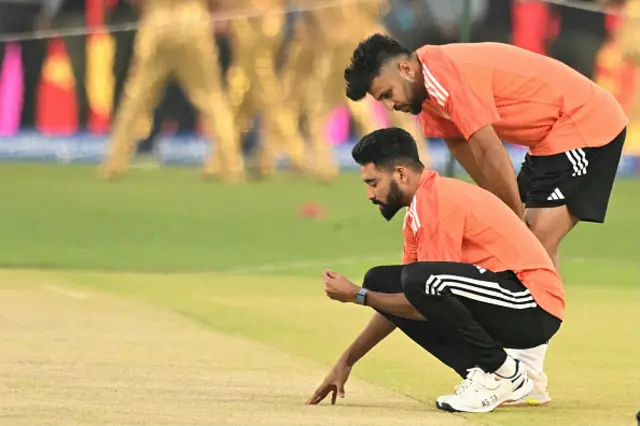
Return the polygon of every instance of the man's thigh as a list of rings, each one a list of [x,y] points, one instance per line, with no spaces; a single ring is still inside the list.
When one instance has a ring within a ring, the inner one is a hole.
[[[383,312],[377,311],[391,322],[413,341],[435,357],[458,373],[461,377],[465,377],[468,369],[475,366],[475,359],[474,350],[455,334],[435,326],[432,322],[412,320],[394,316]],[[377,266],[368,271],[363,280],[363,286],[371,291],[394,294],[403,293],[401,278],[405,265]]]
[[[363,281],[363,287],[364,287],[371,291],[394,294],[398,293],[402,293],[401,275],[405,265],[385,265],[372,268],[365,274]]]
[[[560,320],[552,316],[538,306],[530,292],[512,271],[493,271],[471,264],[448,262],[416,262],[404,271],[403,281],[424,281],[424,290],[427,296],[438,297],[455,297],[467,308],[475,320],[490,335],[505,347],[517,349],[527,349],[547,342],[560,326]]]

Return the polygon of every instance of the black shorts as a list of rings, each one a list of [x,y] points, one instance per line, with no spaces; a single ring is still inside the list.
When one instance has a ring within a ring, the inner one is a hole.
[[[609,201],[626,137],[626,128],[612,141],[606,145],[594,148],[583,148],[548,156],[532,156],[527,154],[517,179],[521,199],[527,208],[556,207],[566,205],[571,213],[582,221],[604,223]]]

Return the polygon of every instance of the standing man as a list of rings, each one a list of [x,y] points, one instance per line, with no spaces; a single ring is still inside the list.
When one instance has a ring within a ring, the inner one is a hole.
[[[494,193],[525,221],[544,246],[558,268],[558,244],[579,221],[604,222],[611,192],[626,135],[627,117],[613,95],[559,61],[511,45],[496,43],[463,43],[438,46],[427,45],[413,52],[386,36],[377,33],[359,44],[353,53],[351,64],[345,71],[347,97],[358,101],[368,93],[391,109],[420,116],[425,137],[443,137],[449,149],[478,185]],[[528,147],[529,151],[517,179],[503,141]]]
[[[109,152],[102,169],[105,178],[114,178],[123,174],[130,160],[138,136],[135,131],[137,120],[142,116],[148,117],[157,103],[169,76],[174,75],[185,90],[191,102],[205,118],[209,133],[213,135],[214,141],[211,154],[205,163],[204,176],[216,177],[227,182],[236,182],[244,180],[245,175],[239,136],[230,104],[224,92],[210,14],[213,7],[211,0],[147,0],[142,3],[139,29],[135,39],[134,63],[125,84],[124,96],[117,111],[112,130]]]
[[[324,273],[325,291],[331,299],[369,306],[377,312],[369,324],[349,348],[308,402],[315,405],[335,389],[343,396],[345,383],[354,364],[397,327],[422,347],[465,378],[454,394],[438,397],[436,407],[447,411],[488,412],[505,403],[523,403],[547,391],[536,387],[537,376],[542,374],[510,354],[505,348],[530,350],[546,344],[561,326],[565,308],[563,284],[542,245],[519,218],[494,195],[483,189],[460,180],[442,177],[421,165],[414,139],[402,128],[381,129],[365,137],[353,148],[352,157],[361,167],[361,174],[368,187],[368,197],[378,208],[385,219],[390,220],[402,207],[408,207],[403,228],[404,240],[403,265],[376,267],[367,272],[362,289],[332,270]]]

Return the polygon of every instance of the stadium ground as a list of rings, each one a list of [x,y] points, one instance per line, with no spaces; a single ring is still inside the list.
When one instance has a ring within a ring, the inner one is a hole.
[[[535,409],[501,409],[489,415],[451,415],[435,411],[433,398],[450,391],[459,380],[397,332],[356,367],[347,386],[347,398],[334,407],[309,407],[302,404],[371,313],[363,308],[335,303],[324,298],[319,273],[327,266],[359,279],[370,265],[397,262],[401,245],[399,217],[388,225],[365,199],[365,192],[356,175],[345,175],[335,184],[324,187],[285,178],[233,188],[199,182],[193,171],[180,169],[133,171],[126,181],[111,185],[97,181],[94,167],[7,165],[0,166],[0,195],[4,201],[0,226],[0,301],[0,338],[5,343],[0,355],[0,424],[286,424],[577,425],[630,425],[639,406],[640,361],[638,355],[640,260],[636,250],[640,227],[640,181],[622,180],[616,186],[607,226],[581,225],[563,247],[562,271],[566,282],[568,305],[566,322],[551,346],[546,367],[551,379],[553,406]],[[307,201],[321,204],[327,217],[315,220],[298,217],[299,206]]]

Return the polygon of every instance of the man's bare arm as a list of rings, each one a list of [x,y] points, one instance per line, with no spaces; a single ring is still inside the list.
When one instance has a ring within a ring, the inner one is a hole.
[[[481,176],[478,185],[488,190],[493,193],[512,209],[518,216],[522,218],[524,214],[524,208],[520,198],[516,175],[509,155],[502,142],[491,125],[487,125],[476,132],[469,138],[469,144],[475,157],[479,170]]]
[[[449,150],[454,157],[467,172],[470,176],[479,186],[484,187],[483,183],[484,178],[472,147],[467,140],[461,137],[459,138],[448,138],[444,140]]]
[[[311,397],[307,400],[307,404],[313,405],[318,404],[331,393],[331,403],[335,404],[337,395],[343,398],[345,393],[345,384],[348,379],[352,366],[367,353],[394,330],[395,326],[382,315],[376,313],[369,323],[361,333],[345,352],[317,389],[316,389]]]
[[[395,330],[396,326],[379,313],[375,313],[370,321],[365,328],[355,340],[343,354],[338,362],[344,362],[347,366],[351,367],[374,347],[391,333]]]
[[[384,312],[395,316],[413,320],[425,320],[425,318],[412,306],[403,293],[392,294],[386,293],[381,293],[369,291],[366,296],[366,305],[371,307],[378,311]]]

